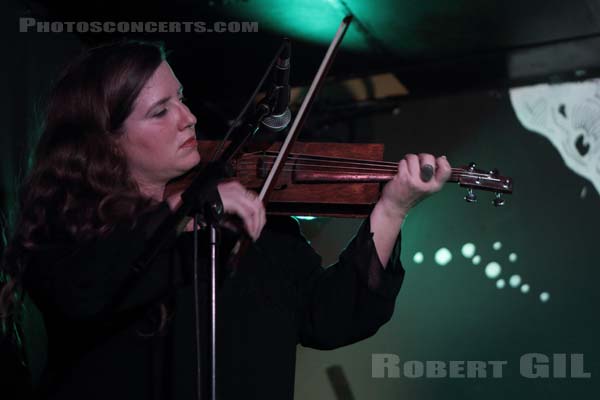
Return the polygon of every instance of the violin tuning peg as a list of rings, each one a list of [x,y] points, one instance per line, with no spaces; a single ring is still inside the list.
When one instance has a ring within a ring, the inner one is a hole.
[[[498,192],[495,193],[495,197],[492,202],[492,203],[495,207],[499,207],[504,205],[505,204],[505,200],[502,198],[502,194]]]
[[[489,174],[493,177],[498,176],[499,174],[499,173],[498,169],[495,168],[490,171],[489,170]]]
[[[471,172],[473,172],[474,171],[476,166],[475,162],[470,162],[468,166],[468,170]]]
[[[469,188],[468,190],[467,188],[467,195],[463,198],[469,203],[473,203],[477,202],[477,197],[475,193],[474,194],[473,189]]]

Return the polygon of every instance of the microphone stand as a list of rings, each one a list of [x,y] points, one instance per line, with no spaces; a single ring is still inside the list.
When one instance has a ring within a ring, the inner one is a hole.
[[[287,157],[304,121],[318,91],[322,85],[324,76],[330,67],[334,56],[353,18],[350,14],[343,19],[339,27],[333,40],[330,45],[324,58],[294,120],[289,132],[279,151],[279,153],[267,177],[259,195],[259,198],[264,201],[268,198],[281,171]],[[259,121],[275,109],[279,105],[275,104],[268,106],[261,104],[257,115],[254,115],[259,119],[253,122],[259,122],[254,127],[257,131],[260,125]],[[215,279],[216,268],[213,264],[211,271],[211,298],[213,315],[216,316],[215,297],[216,280]],[[228,159],[242,146],[236,142],[231,144],[225,152],[223,158]],[[213,372],[211,384],[211,400],[216,400],[216,381],[214,372]],[[216,349],[216,340],[215,319],[213,319],[211,328],[213,351]],[[213,353],[211,366],[216,372],[216,366],[215,362],[216,353]],[[276,57],[289,45],[285,40]],[[270,111],[263,114],[259,111],[263,108]],[[238,241],[238,245],[242,247],[244,243]],[[245,135],[243,142],[251,135]],[[211,240],[213,237],[213,231],[211,226]],[[282,93],[277,93],[276,97],[280,97]],[[276,62],[274,58],[272,66]],[[251,128],[249,131],[255,132]],[[252,124],[248,127],[253,128]]]
[[[217,368],[217,334],[216,330],[217,310],[217,274],[218,266],[219,222],[218,218],[210,218],[209,223],[210,266],[209,271],[208,303],[207,326],[209,333],[207,349],[210,349],[208,359],[209,368],[207,374],[208,391],[210,392],[210,400],[217,400],[217,378],[216,374]],[[200,216],[196,213],[194,229],[194,282],[196,345],[197,379],[197,400],[202,400],[202,377],[200,355],[200,328],[199,324],[200,318],[198,266],[198,256],[197,224]],[[235,138],[223,153],[220,161],[227,165],[233,156],[237,154],[249,138],[257,134],[260,130],[262,120],[271,113],[269,107],[260,105],[249,122],[245,125],[243,133]],[[215,204],[209,206],[214,210]]]
[[[208,392],[211,400],[217,400],[216,369],[216,322],[217,312],[216,305],[219,223],[223,215],[223,209],[219,195],[216,200],[209,197],[203,198],[201,194],[216,190],[216,185],[228,175],[227,170],[228,164],[239,152],[247,141],[260,131],[263,120],[271,114],[276,105],[260,102],[253,113],[216,162],[216,151],[213,160],[200,170],[189,187],[183,192],[181,205],[158,226],[141,256],[135,261],[132,269],[136,277],[147,272],[152,262],[171,239],[189,215],[194,215],[193,279],[194,283],[195,317],[197,400],[202,400],[202,386],[200,318],[199,272],[198,253],[198,224],[203,216],[210,229],[209,243],[210,247],[209,292],[208,312],[206,321],[209,332],[206,349],[210,349],[209,354],[209,368],[204,374],[208,388],[203,391]],[[222,143],[223,144],[252,102],[284,49],[289,44],[285,41],[280,47],[253,94]],[[198,212],[198,207],[203,214]]]

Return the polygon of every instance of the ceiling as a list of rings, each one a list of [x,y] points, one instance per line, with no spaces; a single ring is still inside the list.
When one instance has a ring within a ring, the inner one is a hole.
[[[208,93],[218,103],[220,98],[246,98],[264,71],[283,36],[290,37],[293,45],[292,84],[303,85],[310,81],[343,16],[351,12],[355,18],[329,76],[336,79],[392,71],[408,89],[411,96],[429,96],[458,91],[486,88],[498,88],[543,81],[556,81],[578,79],[600,75],[600,0],[349,0],[219,0],[211,1],[189,0],[104,1],[96,3],[38,0],[30,1],[28,6],[34,16],[51,20],[174,21],[258,21],[259,33],[236,33],[216,34],[180,33],[146,34],[143,38],[163,40],[173,52],[171,60],[183,82],[198,81],[196,88]],[[92,44],[114,38],[115,34],[81,34],[82,41]]]

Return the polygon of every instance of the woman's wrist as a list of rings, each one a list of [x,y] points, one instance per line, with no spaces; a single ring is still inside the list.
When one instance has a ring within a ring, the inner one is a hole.
[[[401,224],[407,216],[410,207],[403,207],[392,203],[384,198],[381,198],[377,203],[375,207],[381,210],[380,212],[384,215],[386,219],[393,221],[399,222]]]

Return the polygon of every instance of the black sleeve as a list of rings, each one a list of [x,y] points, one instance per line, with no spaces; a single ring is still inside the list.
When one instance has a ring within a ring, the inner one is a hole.
[[[337,263],[326,269],[311,263],[313,266],[302,279],[299,340],[302,345],[319,349],[330,349],[350,344],[371,336],[390,319],[393,313],[396,297],[404,279],[404,270],[400,261],[400,234],[386,268],[382,266],[376,251],[370,228],[370,219],[366,218],[353,239],[341,254]],[[304,249],[307,253],[312,250]]]
[[[161,253],[146,271],[138,272],[133,267],[135,262],[145,249],[148,240],[155,229],[171,212],[166,203],[161,203],[158,208],[141,216],[133,227],[118,226],[108,235],[78,246],[66,245],[55,245],[34,254],[27,268],[25,276],[25,286],[39,308],[72,320],[84,320],[98,318],[101,314],[127,310],[144,305],[163,296],[169,288],[171,270],[165,265],[169,260],[165,259],[170,252]],[[175,244],[176,234],[174,231],[168,242],[167,249]]]

